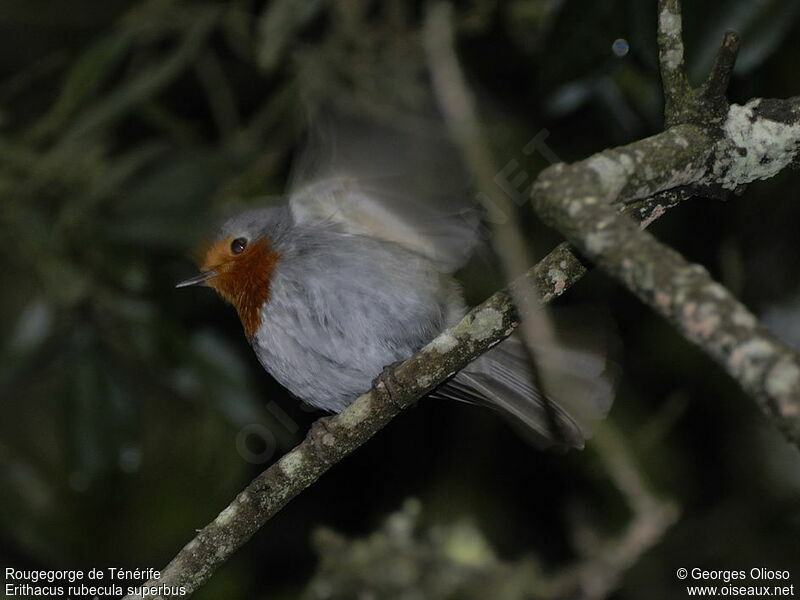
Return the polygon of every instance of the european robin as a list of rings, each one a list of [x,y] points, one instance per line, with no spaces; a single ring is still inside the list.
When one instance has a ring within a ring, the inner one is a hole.
[[[389,193],[371,178],[343,172],[326,174],[290,193],[286,205],[249,209],[225,221],[203,255],[200,274],[177,285],[208,285],[237,310],[246,336],[262,366],[292,394],[311,406],[336,414],[369,388],[386,366],[404,360],[465,314],[466,308],[461,290],[452,274],[465,261],[476,242],[476,221],[465,213],[441,213],[434,202],[419,199],[401,202],[403,182]],[[433,395],[492,406],[523,423],[542,442],[581,447],[587,431],[556,402],[548,401],[534,385],[528,358],[520,340],[513,335],[477,359],[435,391]],[[601,376],[603,361],[581,361],[582,377],[592,380]],[[591,401],[607,410],[607,392]]]

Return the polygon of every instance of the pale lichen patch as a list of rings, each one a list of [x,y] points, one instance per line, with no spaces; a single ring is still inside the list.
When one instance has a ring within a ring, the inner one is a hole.
[[[304,465],[305,461],[303,455],[299,452],[290,452],[281,458],[278,463],[282,471],[290,478],[294,476]]]
[[[748,383],[754,382],[758,377],[761,371],[757,366],[772,357],[775,351],[772,345],[766,340],[758,338],[754,338],[742,344],[732,352],[728,361],[728,365],[732,372],[740,374],[743,380]]]
[[[766,382],[766,388],[769,394],[777,399],[778,403],[778,408],[782,416],[787,417],[796,417],[800,412],[800,408],[797,403],[790,402],[788,399],[797,391],[800,384],[800,369],[795,363],[790,360],[781,360],[769,372]]]
[[[430,344],[430,348],[442,354],[452,351],[458,344],[458,339],[447,331],[433,340]]]
[[[751,314],[743,309],[740,309],[733,312],[731,319],[734,324],[740,327],[748,328],[753,328],[756,326],[757,322],[756,318]]]
[[[611,200],[617,197],[627,183],[630,176],[635,170],[634,162],[627,156],[622,154],[617,161],[603,154],[599,154],[587,160],[586,163],[587,167],[596,173],[600,181],[602,188],[606,195],[607,199]]]
[[[556,295],[561,295],[566,288],[567,282],[566,283],[567,276],[561,269],[553,268],[548,271],[548,277],[553,286],[553,293]]]
[[[433,376],[427,373],[424,373],[418,377],[417,377],[416,381],[417,385],[423,388],[426,388],[433,384],[436,380]]]
[[[584,204],[578,200],[574,200],[569,203],[567,210],[570,217],[576,217],[580,213],[584,206]]]
[[[721,300],[728,298],[729,294],[725,287],[717,282],[711,282],[704,287],[704,291],[715,298]]]
[[[770,178],[778,173],[791,163],[797,154],[800,147],[800,123],[789,124],[771,120],[755,113],[761,101],[755,98],[745,105],[731,105],[723,129],[725,136],[716,146],[718,158],[712,169],[711,180],[720,184],[723,188],[732,190],[744,184],[757,180]]]
[[[586,248],[589,253],[596,256],[598,255],[602,255],[606,250],[614,245],[615,241],[614,235],[609,232],[602,232],[591,233],[586,236]]]
[[[679,66],[683,56],[681,51],[677,48],[673,47],[665,50],[664,55],[665,60],[667,65],[669,69],[674,70]]]
[[[489,338],[496,332],[502,328],[503,324],[503,315],[500,311],[493,308],[484,308],[476,313],[470,327],[470,335],[473,339],[482,340]]]
[[[740,348],[747,356],[756,359],[761,359],[770,357],[774,351],[773,345],[767,341],[759,338],[755,338],[743,344]]]
[[[656,291],[654,295],[654,302],[656,306],[662,314],[669,316],[671,313],[671,299],[670,295],[664,292],[660,291]]]
[[[238,510],[235,504],[231,504],[222,511],[219,514],[215,520],[216,525],[224,526],[228,524],[235,519],[238,513]]]
[[[357,399],[344,411],[336,417],[342,426],[348,427],[352,427],[365,420],[368,416],[371,410],[372,404],[372,399],[370,394],[364,394]]]
[[[685,324],[687,334],[693,339],[705,339],[711,336],[717,329],[722,321],[716,311],[716,307],[711,303],[705,303],[698,306],[693,303],[688,303],[684,309],[684,316],[687,317]],[[691,310],[686,310],[691,306]]]

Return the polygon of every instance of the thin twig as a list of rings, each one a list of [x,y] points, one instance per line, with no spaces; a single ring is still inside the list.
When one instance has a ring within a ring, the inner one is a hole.
[[[488,143],[481,128],[473,95],[468,87],[456,53],[452,5],[446,2],[438,2],[429,7],[425,20],[424,41],[434,89],[452,137],[460,150],[467,168],[473,177],[478,199],[485,208],[492,233],[491,242],[502,268],[507,283],[526,271],[533,261],[519,226],[516,206],[495,182],[497,171]],[[572,395],[569,391],[560,389],[566,384],[556,378],[547,377],[538,367],[538,357],[544,352],[551,354],[559,348],[553,326],[546,311],[542,310],[534,288],[527,293],[516,286],[510,288],[514,302],[521,317],[520,333],[527,349],[536,385],[547,395],[566,403]],[[550,424],[555,436],[560,436],[556,419],[552,418]]]
[[[684,58],[684,46],[682,36],[682,20],[680,0],[659,0],[658,34],[659,46],[659,58],[665,103],[664,107],[665,125],[669,127],[679,124],[691,123],[707,127],[719,125],[725,117],[729,106],[726,94],[740,45],[740,39],[737,33],[730,31],[726,32],[707,79],[701,88],[696,89],[692,87],[685,69]]]
[[[736,61],[741,42],[739,35],[733,31],[727,31],[724,36],[723,41],[715,57],[710,73],[702,88],[703,98],[717,108],[727,108],[726,92]]]
[[[691,91],[690,85],[684,69],[684,48],[682,38],[682,23],[679,0],[659,0],[658,35],[659,59],[665,106],[665,120],[668,127],[682,121],[683,105]]]
[[[673,502],[659,498],[650,488],[648,481],[634,460],[632,451],[613,426],[607,423],[598,423],[595,427],[593,445],[610,477],[630,508],[633,517],[619,536],[609,539],[598,545],[594,552],[575,564],[564,569],[549,582],[547,597],[587,600],[602,600],[618,586],[622,576],[640,557],[657,543],[679,516],[678,508]]]

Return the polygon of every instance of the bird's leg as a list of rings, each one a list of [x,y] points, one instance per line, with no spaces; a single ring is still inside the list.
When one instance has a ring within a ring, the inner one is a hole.
[[[332,416],[324,416],[314,421],[307,435],[307,439],[310,440],[317,454],[324,459],[330,454],[330,448],[335,445],[336,439],[334,434],[329,425]]]
[[[372,382],[372,389],[385,394],[389,402],[402,411],[406,406],[400,401],[402,386],[398,381],[394,373],[395,368],[404,361],[400,360],[390,364],[384,367],[382,371]]]

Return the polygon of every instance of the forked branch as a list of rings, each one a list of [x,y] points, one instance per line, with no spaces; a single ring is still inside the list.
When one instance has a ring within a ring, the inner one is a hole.
[[[781,100],[753,100],[744,106],[729,106],[723,99],[739,40],[728,34],[705,86],[700,92],[690,88],[683,65],[680,6],[678,0],[659,0],[659,47],[665,98],[665,114],[670,130],[620,148],[606,150],[574,165],[554,165],[540,175],[534,188],[534,202],[542,217],[558,229],[580,252],[619,280],[672,323],[686,337],[709,353],[756,399],[766,414],[794,444],[800,445],[800,361],[792,351],[759,326],[754,316],[700,266],[692,264],[642,230],[632,217],[646,226],[687,195],[687,190],[734,190],[750,182],[771,177],[796,161],[800,147],[800,98]],[[509,292],[501,290],[469,313],[464,319],[392,371],[401,391],[390,398],[381,385],[360,397],[345,412],[315,424],[304,441],[260,475],[185,546],[150,585],[184,586],[190,594],[202,586],[223,563],[285,504],[387,424],[398,413],[510,334],[518,324]],[[567,244],[562,244],[523,277],[535,285],[518,284],[515,294],[530,294],[534,288],[547,303],[580,279],[587,269]]]

